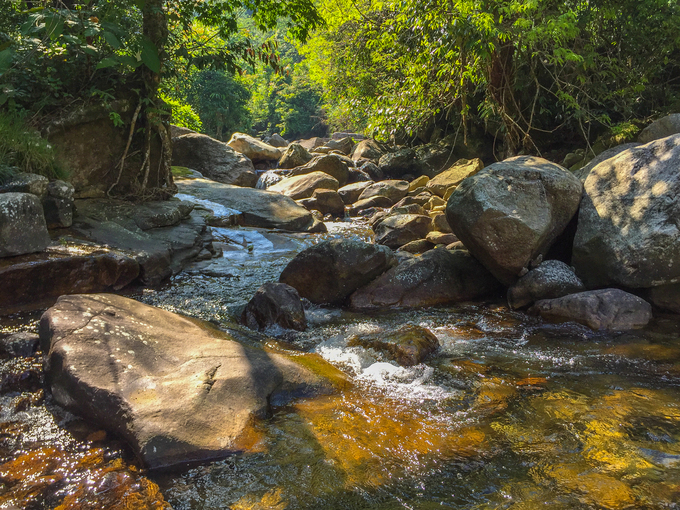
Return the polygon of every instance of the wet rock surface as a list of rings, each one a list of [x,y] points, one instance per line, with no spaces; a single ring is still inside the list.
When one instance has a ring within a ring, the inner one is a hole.
[[[350,297],[350,305],[351,309],[366,311],[394,307],[415,308],[485,298],[499,290],[499,284],[489,272],[465,250],[449,251],[443,247],[428,251],[419,257],[403,262],[390,270],[365,287],[361,288]]]
[[[386,271],[396,263],[392,251],[387,247],[351,240],[337,239],[329,241],[325,241],[303,251],[293,258],[283,271],[279,280],[295,288],[300,295],[313,303],[341,305],[357,289],[369,283]]]
[[[550,320],[563,321],[574,321],[586,325],[595,330],[613,330],[617,331],[641,328],[648,324],[652,317],[651,305],[644,300],[636,296],[619,289],[604,289],[571,294],[560,298],[538,301],[530,311]]]
[[[542,262],[537,268],[531,270],[508,289],[507,299],[511,308],[521,308],[543,299],[553,299],[580,292],[585,291],[585,286],[568,265],[560,261],[550,260]]]
[[[46,375],[51,392],[57,402],[125,439],[148,468],[168,467],[186,462],[218,458],[247,447],[247,434],[254,418],[268,415],[270,401],[284,402],[292,396],[334,391],[333,385],[285,356],[237,341],[238,332],[224,333],[196,321],[117,296],[103,294],[64,297],[41,318],[40,335],[42,347],[47,356]]]
[[[539,255],[544,255],[575,214],[581,199],[582,186],[578,178],[562,167],[541,158],[521,156],[490,165],[475,175],[464,180],[455,190],[449,199],[446,208],[447,219],[454,233],[478,260],[502,282],[507,285],[513,284],[522,270]]]
[[[183,179],[176,182],[181,193],[193,196],[200,200],[207,200],[230,210],[239,211],[244,226],[268,228],[277,228],[290,231],[307,231],[314,225],[314,220],[310,212],[298,205],[290,198],[276,192],[232,186],[213,182],[205,179]]]
[[[360,346],[384,352],[391,359],[403,366],[414,366],[424,361],[427,357],[436,352],[439,347],[439,342],[436,336],[428,329],[415,325],[406,325],[393,332],[384,332],[362,335],[354,335],[348,338],[348,346]]]

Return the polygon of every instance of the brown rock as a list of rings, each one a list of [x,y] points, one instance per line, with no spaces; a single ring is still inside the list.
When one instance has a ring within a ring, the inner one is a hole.
[[[313,172],[301,175],[286,178],[279,182],[268,188],[268,191],[277,192],[296,200],[311,197],[316,189],[329,189],[335,191],[339,190],[339,184],[337,180],[324,172]]]
[[[373,334],[353,335],[348,339],[348,346],[360,346],[377,350],[383,352],[391,359],[403,366],[413,366],[423,362],[427,357],[436,352],[439,347],[439,342],[436,336],[429,330],[420,326],[408,324],[393,332],[382,332]]]
[[[414,240],[423,239],[427,236],[432,222],[428,216],[409,214],[400,214],[396,215],[390,215],[377,224],[375,231],[375,242],[395,249]]]
[[[298,293],[293,287],[280,283],[266,283],[258,289],[243,311],[241,317],[241,322],[251,329],[261,331],[275,325],[288,329],[303,331],[307,329],[307,323],[304,308]]]

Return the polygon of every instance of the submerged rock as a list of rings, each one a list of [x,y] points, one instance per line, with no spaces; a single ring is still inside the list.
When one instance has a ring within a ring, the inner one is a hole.
[[[618,289],[602,289],[571,294],[560,298],[538,301],[529,312],[538,314],[545,319],[557,321],[574,321],[585,325],[595,330],[630,330],[644,327],[652,318],[651,305],[644,300],[634,295]]]
[[[544,299],[553,299],[580,292],[585,291],[585,286],[568,265],[560,261],[554,260],[543,261],[539,266],[520,278],[513,286],[508,289],[507,299],[511,308],[520,308]]]
[[[251,329],[260,331],[275,325],[288,329],[303,331],[307,329],[307,323],[304,308],[298,292],[289,285],[281,283],[266,283],[260,287],[246,306],[241,316],[241,322]]]
[[[285,283],[295,288],[301,296],[316,304],[325,304],[342,305],[352,292],[372,281],[393,266],[396,262],[393,252],[389,248],[359,241],[343,239],[336,239],[329,241],[325,241],[300,252],[285,268],[280,277],[280,282]]]
[[[0,258],[14,256],[43,251],[49,245],[50,240],[41,203],[37,196],[29,193],[8,192],[0,194]]]
[[[373,310],[394,307],[414,308],[479,299],[486,297],[499,290],[500,286],[495,278],[465,250],[449,251],[443,247],[428,251],[419,257],[405,261],[390,270],[368,285],[356,291],[350,298],[350,308],[357,310]]]
[[[40,320],[40,341],[46,357],[46,379],[55,401],[60,405],[126,440],[145,466],[152,469],[171,467],[189,462],[213,460],[251,447],[254,421],[269,415],[271,403],[281,405],[295,397],[334,392],[335,386],[329,380],[296,362],[294,356],[287,356],[284,352],[270,352],[250,342],[246,338],[261,340],[254,332],[247,337],[236,330],[222,332],[205,323],[142,304],[120,296],[102,294],[64,296]],[[316,358],[309,365],[318,364],[321,370],[328,365]]]
[[[555,240],[562,232],[577,211],[581,199],[582,185],[578,178],[562,167],[541,158],[521,156],[493,164],[461,182],[450,197],[446,209],[447,219],[454,233],[480,262],[504,284],[511,285],[516,281],[521,271],[540,255],[544,256]]]
[[[649,288],[680,281],[680,232],[678,220],[680,216],[680,171],[680,134],[626,150],[593,168],[585,181],[583,199],[579,212],[577,229],[574,241],[572,262],[578,275],[588,287],[619,286],[630,288]]]
[[[408,324],[393,332],[382,331],[378,333],[371,334],[353,335],[348,339],[348,346],[360,346],[384,352],[388,357],[403,366],[413,366],[422,362],[439,348],[439,342],[436,336],[429,330],[421,326]]]

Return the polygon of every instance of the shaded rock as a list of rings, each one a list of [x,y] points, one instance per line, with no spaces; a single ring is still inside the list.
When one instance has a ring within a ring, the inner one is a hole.
[[[483,162],[477,158],[472,160],[463,159],[459,160],[451,167],[435,176],[427,183],[426,188],[432,193],[440,197],[445,197],[446,191],[459,185],[463,180],[476,174],[484,168]]]
[[[364,140],[366,137],[362,134],[354,132],[333,132],[331,135],[331,139],[334,140],[340,140],[344,138],[350,137],[354,140]]]
[[[290,144],[278,133],[274,133],[273,135],[266,140],[266,143],[274,147],[279,148],[284,148],[288,146]]]
[[[299,204],[310,210],[315,210],[320,212],[324,215],[329,214],[335,217],[344,217],[345,209],[345,205],[341,197],[336,191],[323,189],[316,189],[311,198],[302,199],[298,201]]]
[[[445,213],[437,213],[431,216],[432,220],[432,225],[431,230],[445,233],[452,234],[453,232],[447,220]]]
[[[366,181],[364,182],[358,182],[341,187],[338,192],[344,203],[349,205],[352,204],[358,200],[362,192],[374,182],[372,181]]]
[[[377,224],[375,228],[375,242],[389,247],[395,249],[412,241],[423,239],[427,236],[431,225],[430,216],[409,214],[397,214],[395,215],[389,215]]]
[[[385,154],[381,156],[378,164],[380,168],[384,173],[393,177],[400,177],[408,173],[413,171],[416,161],[415,157],[416,155],[414,150],[409,148],[405,148],[394,152]]]
[[[618,145],[608,149],[596,156],[588,163],[579,169],[573,172],[583,183],[585,180],[593,168],[602,162],[615,156],[626,150],[639,146],[641,144],[635,143],[625,143],[627,144]]]
[[[680,113],[675,113],[662,118],[652,123],[640,132],[638,136],[638,142],[644,144],[680,133]]]
[[[236,151],[244,155],[255,163],[269,161],[278,161],[284,152],[278,148],[265,143],[258,139],[242,133],[234,133],[227,144],[229,146]]]
[[[280,277],[280,282],[295,287],[301,296],[316,304],[325,304],[342,305],[351,293],[375,279],[395,264],[394,253],[387,247],[347,239],[336,239],[329,241],[325,241],[302,251],[286,266]]]
[[[328,189],[336,191],[340,188],[337,179],[324,172],[313,172],[286,178],[267,189],[272,192],[277,192],[296,200],[306,198],[310,198],[316,189]]]
[[[366,173],[355,167],[350,167],[349,172],[348,183],[369,182],[373,183],[373,179]]]
[[[618,285],[628,288],[649,288],[680,281],[680,231],[677,224],[680,213],[680,203],[677,198],[680,193],[680,134],[627,150],[612,158],[606,160],[593,168],[585,181],[583,199],[579,212],[578,225],[574,241],[572,262],[578,275],[589,288]]]
[[[589,291],[572,294],[560,298],[538,301],[530,311],[552,321],[574,321],[585,325],[595,330],[630,330],[644,327],[652,318],[651,304],[636,296],[618,289],[600,289],[602,290]]]
[[[338,156],[330,154],[328,155],[314,157],[310,162],[302,166],[297,167],[291,170],[290,176],[298,176],[315,172],[323,172],[337,180],[340,186],[346,185],[349,177],[349,169],[346,163]]]
[[[383,196],[377,195],[365,199],[361,199],[356,202],[349,208],[349,212],[350,216],[356,216],[363,211],[366,211],[377,208],[386,208],[391,206],[393,202],[390,198]]]
[[[375,164],[371,162],[366,162],[359,167],[359,170],[363,172],[369,176],[373,181],[381,181],[385,178],[383,171]]]
[[[413,241],[409,242],[398,248],[397,252],[404,252],[414,254],[421,254],[434,248],[435,248],[435,244],[425,239],[420,239]]]
[[[176,200],[161,202],[149,202],[141,204],[135,208],[133,219],[135,223],[140,229],[145,230],[175,225],[179,224],[181,220],[187,219],[194,208],[193,203]]]
[[[46,253],[26,255],[0,260],[0,313],[4,314],[43,309],[53,304],[58,297],[65,294],[117,291],[132,283],[138,276],[140,269],[139,264],[131,255],[82,243],[65,243],[50,246]]]
[[[450,251],[444,248],[436,248],[425,253],[419,257],[406,261],[391,269],[371,283],[355,292],[350,298],[350,308],[357,310],[374,310],[393,307],[414,308],[479,299],[486,297],[499,290],[500,286],[493,276],[465,250]]]
[[[22,173],[24,172],[13,175],[9,180],[0,186],[0,193],[30,193],[42,199],[47,196],[49,182],[48,178],[41,175],[30,173]]]
[[[647,296],[648,300],[661,309],[675,313],[680,315],[680,283],[675,283],[656,287],[649,289]]]
[[[288,147],[279,161],[279,168],[286,169],[290,169],[304,165],[312,160],[313,156],[303,147],[300,144],[292,143]]]
[[[422,193],[415,196],[407,196],[403,198],[394,205],[395,208],[416,204],[422,207],[427,204],[431,196],[429,193]]]
[[[396,331],[392,332],[387,331],[371,334],[353,335],[348,338],[348,345],[374,349],[383,352],[391,359],[403,366],[413,366],[423,362],[429,356],[437,351],[439,347],[439,342],[437,338],[432,332],[425,328],[417,325],[408,324],[401,327]]]
[[[179,211],[192,211],[176,224],[143,230],[138,225],[138,211],[142,214],[143,221],[164,223],[161,218],[172,221],[173,215],[163,216],[168,210],[165,203],[161,203],[155,212],[160,213],[154,221],[148,212],[154,208],[153,202],[140,206],[120,200],[93,199],[76,201],[79,213],[72,227],[73,232],[100,245],[106,245],[129,255],[139,264],[140,279],[147,285],[157,285],[174,274],[179,273],[185,266],[199,255],[204,248],[212,245],[212,235],[203,216],[192,210],[190,206],[176,202]]]
[[[372,160],[376,162],[387,152],[386,148],[381,144],[372,139],[365,139],[356,144],[352,153],[352,159],[356,160],[365,159]]]
[[[253,188],[257,182],[257,176],[252,161],[223,142],[202,134],[192,132],[173,139],[173,146],[172,165],[187,167],[197,170],[207,178],[222,183]]]
[[[49,183],[47,187],[47,195],[43,200],[42,204],[46,222],[48,229],[71,227],[72,224],[74,211],[74,197],[75,191],[74,187],[70,184],[60,180],[56,180]]]
[[[30,357],[35,355],[39,347],[39,336],[31,333],[22,332],[11,334],[0,339],[0,357]]]
[[[519,274],[529,263],[540,255],[544,256],[555,240],[562,232],[576,212],[581,198],[582,186],[578,178],[562,167],[541,158],[521,156],[493,164],[463,181],[451,195],[446,208],[447,220],[454,233],[478,260],[502,282],[509,286],[515,282]]]
[[[36,194],[8,192],[0,194],[0,258],[13,256],[43,251],[49,245],[50,241],[41,203]]]
[[[511,308],[520,308],[531,304],[539,300],[559,298],[567,295],[581,292],[586,290],[584,285],[567,264],[556,260],[549,260],[543,262],[537,267],[520,278],[513,286],[508,289],[507,298]]]
[[[177,185],[180,192],[196,199],[213,203],[215,208],[223,207],[229,210],[239,211],[244,226],[281,229],[290,231],[309,232],[311,228],[319,228],[309,211],[295,203],[293,199],[276,192],[227,185],[202,179],[178,180]]]
[[[280,283],[266,283],[258,289],[253,297],[246,306],[241,316],[241,322],[251,329],[261,331],[272,326],[277,325],[287,329],[302,331],[306,330],[307,324],[304,308],[298,292],[291,286]]]
[[[400,180],[384,180],[386,181],[377,182],[366,188],[359,197],[359,201],[376,196],[383,196],[387,198],[391,201],[390,206],[395,204],[405,197],[408,191],[409,182]]]
[[[446,246],[458,241],[455,235],[451,233],[444,233],[436,231],[432,231],[427,234],[426,239],[434,245],[438,245],[442,244]]]
[[[451,147],[438,144],[426,144],[415,148],[416,154],[416,166],[423,175],[433,178],[451,166],[457,159],[455,154]]]
[[[64,296],[40,320],[40,338],[43,351],[46,355],[46,379],[55,401],[67,409],[125,439],[146,467],[153,469],[170,467],[188,462],[213,460],[248,448],[254,420],[268,416],[270,404],[281,405],[298,396],[308,396],[335,391],[335,384],[297,363],[294,356],[265,350],[254,343],[264,337],[234,328],[225,333],[201,321],[190,319],[112,294]],[[336,372],[319,359],[307,356],[308,364],[335,376]],[[345,380],[338,374],[338,383]]]

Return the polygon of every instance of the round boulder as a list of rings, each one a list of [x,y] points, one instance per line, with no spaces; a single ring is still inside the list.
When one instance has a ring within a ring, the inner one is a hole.
[[[298,293],[293,287],[280,283],[266,283],[260,287],[246,306],[241,316],[241,322],[251,329],[262,331],[275,325],[288,329],[303,331],[307,328],[307,323],[304,308]]]
[[[511,308],[520,308],[534,303],[538,300],[559,298],[567,295],[581,292],[586,290],[584,285],[567,264],[556,260],[543,261],[539,266],[520,278],[513,286],[508,289],[507,299]]]
[[[316,189],[329,189],[337,192],[339,186],[338,181],[327,173],[318,171],[301,175],[286,178],[279,182],[267,188],[268,191],[277,192],[296,200],[311,197]]]
[[[446,208],[447,220],[454,233],[480,262],[504,284],[511,285],[517,280],[519,273],[540,255],[544,256],[557,237],[561,234],[577,210],[581,199],[582,185],[579,179],[566,169],[545,159],[527,156],[520,156],[493,164],[461,182],[450,197]]]

